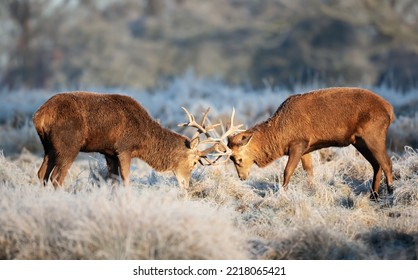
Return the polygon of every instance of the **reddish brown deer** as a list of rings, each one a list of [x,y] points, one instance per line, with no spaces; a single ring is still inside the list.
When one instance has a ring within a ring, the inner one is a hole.
[[[33,121],[42,143],[45,152],[42,164],[37,175],[44,185],[51,180],[55,188],[63,184],[64,179],[69,169],[79,152],[99,152],[105,156],[110,177],[118,178],[120,174],[125,185],[129,184],[130,163],[132,157],[139,157],[157,171],[173,171],[181,187],[187,190],[192,171],[196,163],[213,151],[213,147],[201,151],[197,149],[200,133],[206,133],[217,125],[206,128],[204,123],[207,115],[207,111],[200,125],[195,122],[182,125],[198,128],[198,132],[191,140],[163,127],[151,117],[143,107],[131,97],[114,94],[102,94],[87,92],[60,93],[52,97],[41,106],[34,114]],[[186,111],[190,120],[195,119]]]
[[[371,164],[374,172],[371,197],[377,199],[381,176],[383,170],[386,176],[387,191],[392,195],[392,163],[386,151],[386,136],[388,128],[394,119],[393,107],[386,100],[369,90],[358,88],[329,88],[291,96],[282,103],[271,118],[245,131],[228,137],[228,146],[231,151],[231,159],[234,163],[239,177],[244,181],[248,176],[252,164],[264,167],[283,155],[288,155],[288,160],[284,172],[283,188],[286,190],[290,179],[299,161],[302,160],[302,164],[308,175],[312,176],[313,170],[310,152],[330,146],[343,147],[352,144]]]

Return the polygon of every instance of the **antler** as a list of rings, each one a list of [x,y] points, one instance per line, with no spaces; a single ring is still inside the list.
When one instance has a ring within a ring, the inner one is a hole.
[[[225,157],[227,158],[219,163],[224,163],[228,161],[232,153],[230,149],[224,141],[227,137],[235,133],[240,132],[245,130],[240,129],[243,125],[244,124],[234,125],[235,110],[234,106],[233,108],[230,120],[229,127],[226,131],[224,129],[222,125],[223,133],[220,137],[217,133],[218,138],[212,138],[213,143],[217,143],[213,146],[214,150],[218,153],[212,155],[218,156],[213,162],[213,164],[217,162],[222,156],[227,156]],[[219,147],[219,146],[222,147],[222,152]]]
[[[188,122],[186,123],[178,124],[178,126],[187,127],[193,127],[197,129],[197,131],[192,138],[193,139],[197,137],[201,134],[205,134],[205,135],[208,139],[212,138],[208,131],[211,131],[218,126],[222,124],[218,123],[220,124],[211,125],[207,127],[205,123],[207,118],[207,116],[210,110],[210,107],[207,109],[202,119],[200,124],[196,122],[195,117],[191,114],[190,114],[186,108],[182,107],[181,107],[185,112],[188,118]]]
[[[234,127],[233,121],[234,123],[235,109],[233,106],[232,114],[231,115],[229,127],[227,131],[223,133],[221,137],[219,138],[222,140],[226,138],[230,135],[234,133],[243,131],[245,130],[240,129],[243,125],[244,124],[235,125]]]
[[[202,134],[206,135],[206,139],[200,142],[199,144],[215,144],[204,150],[199,152],[200,156],[210,165],[216,164],[221,157],[226,156],[226,159],[219,163],[224,163],[228,161],[231,154],[231,151],[227,145],[224,141],[228,136],[234,133],[241,131],[242,124],[236,125],[233,124],[235,113],[234,107],[230,119],[229,127],[226,132],[225,130],[221,136],[216,132],[215,128],[222,125],[221,123],[210,125],[206,124],[208,114],[210,110],[210,106],[205,112],[200,123],[196,122],[196,120],[194,116],[188,112],[186,108],[182,107],[186,114],[189,122],[179,124],[178,126],[187,127],[193,127],[197,129],[197,132],[193,135],[192,139],[194,139]],[[214,160],[209,159],[208,156],[209,155],[218,157]],[[209,132],[213,132],[217,135],[214,138]],[[203,166],[204,165],[201,160],[200,162]]]

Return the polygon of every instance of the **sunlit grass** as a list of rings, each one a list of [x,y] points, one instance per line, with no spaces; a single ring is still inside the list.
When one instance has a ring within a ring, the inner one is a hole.
[[[369,200],[369,195],[373,173],[370,165],[353,147],[324,149],[313,153],[314,175],[313,182],[309,184],[305,173],[299,165],[285,193],[281,186],[286,157],[280,159],[263,169],[254,166],[247,181],[240,181],[231,163],[214,167],[199,167],[193,173],[190,189],[185,193],[180,190],[172,173],[158,173],[136,158],[132,162],[130,187],[110,186],[102,178],[106,172],[105,161],[99,154],[81,155],[71,168],[61,189],[55,190],[50,186],[42,189],[37,178],[37,172],[42,160],[42,147],[30,120],[34,110],[52,94],[38,91],[30,95],[30,102],[25,102],[28,93],[0,93],[0,151],[5,152],[0,157],[0,258],[5,259],[418,259],[418,151],[416,146],[418,115],[405,115],[396,109],[412,100],[414,93],[403,95],[385,88],[377,90],[395,106],[396,118],[389,131],[388,140],[395,178],[393,204],[387,197],[382,179],[382,200],[377,203]],[[165,88],[152,92],[124,92],[138,99],[150,113],[164,125],[175,130],[185,117],[180,107],[184,106],[197,117],[208,107],[212,108],[210,115],[214,122],[221,118],[225,123],[234,105],[237,112],[236,119],[248,127],[267,118],[291,92],[279,89],[252,90],[226,86],[221,83],[186,76],[175,80]],[[178,131],[187,135],[190,131]]]
[[[401,174],[394,184],[394,205],[369,201],[367,186],[360,192],[357,184],[370,186],[372,170],[360,155],[350,148],[342,150],[335,148],[328,151],[334,155],[332,161],[321,161],[320,152],[314,154],[315,173],[313,185],[308,184],[303,170],[299,166],[286,192],[280,187],[283,158],[264,169],[254,168],[248,181],[240,181],[236,175],[232,165],[215,167],[200,167],[194,172],[190,189],[187,194],[179,190],[174,176],[170,173],[156,173],[140,161],[133,162],[131,187],[111,186],[102,181],[97,181],[100,164],[90,163],[103,161],[100,156],[79,160],[74,164],[66,181],[66,187],[55,191],[51,186],[42,189],[36,179],[36,171],[41,161],[40,157],[27,153],[14,159],[0,158],[0,257],[8,259],[254,259],[409,259],[417,257],[418,219],[418,175],[414,167],[418,159],[418,151],[409,148],[404,155],[393,158],[395,172]]]

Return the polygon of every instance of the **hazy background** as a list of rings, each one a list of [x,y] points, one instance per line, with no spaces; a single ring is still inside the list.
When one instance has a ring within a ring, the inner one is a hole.
[[[346,0],[342,1],[298,0],[126,0],[0,0],[0,259],[418,259],[418,106],[418,0]],[[289,95],[325,86],[364,86],[384,97],[394,106],[396,117],[388,132],[387,145],[393,163],[394,183],[393,199],[386,196],[384,187],[379,203],[368,201],[373,175],[371,166],[353,147],[324,149],[313,152],[314,178],[312,187],[301,167],[297,168],[285,193],[280,186],[287,158],[283,157],[263,169],[253,166],[249,180],[240,181],[232,164],[210,167],[196,167],[187,196],[181,192],[172,173],[157,173],[141,160],[133,160],[131,167],[131,188],[113,188],[99,177],[106,170],[104,158],[96,154],[80,157],[71,167],[63,188],[41,187],[37,175],[44,150],[30,118],[39,106],[58,91],[82,89],[128,94],[137,100],[164,126],[190,136],[192,130],[179,128],[177,124],[186,121],[182,106],[198,117],[210,106],[210,120],[226,124],[234,105],[237,113],[235,121],[249,127],[268,118]]]
[[[400,91],[407,91],[418,86],[418,0],[264,0],[260,1],[244,0],[215,0],[207,1],[185,0],[30,0],[0,0],[0,87],[9,90],[42,88],[51,90],[100,86],[137,89],[151,89],[167,80],[184,74],[188,69],[192,69],[197,77],[217,77],[232,85],[256,87],[279,86],[291,89],[296,84],[319,84],[327,86],[341,85],[388,86]]]

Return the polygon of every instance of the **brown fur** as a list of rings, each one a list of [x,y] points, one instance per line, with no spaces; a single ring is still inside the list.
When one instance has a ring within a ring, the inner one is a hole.
[[[98,152],[105,155],[109,173],[114,178],[119,176],[119,172],[126,185],[129,181],[130,158],[137,157],[146,162],[157,171],[173,171],[176,175],[180,185],[187,188],[193,167],[200,158],[196,145],[187,138],[165,128],[151,118],[144,108],[132,98],[127,96],[114,94],[101,94],[86,92],[74,92],[55,95],[42,105],[34,114],[33,121],[42,143],[45,151],[44,159],[37,176],[45,184],[50,178],[55,187],[62,184],[69,168],[79,152]]]
[[[392,193],[392,169],[391,162],[387,154],[385,145],[387,129],[394,119],[393,107],[383,98],[368,90],[359,88],[328,88],[291,96],[283,102],[273,116],[264,122],[256,125],[246,131],[230,137],[228,145],[232,151],[231,158],[234,162],[241,179],[246,179],[249,174],[249,170],[253,162],[262,168],[283,155],[288,155],[289,157],[284,173],[284,180],[283,185],[285,190],[300,158],[305,170],[312,176],[312,166],[310,152],[323,148],[333,146],[342,147],[353,144],[359,151],[371,164],[374,170],[373,185],[373,195],[377,195],[382,169],[386,175],[388,191]]]

